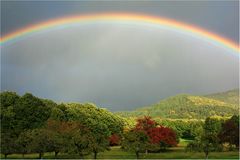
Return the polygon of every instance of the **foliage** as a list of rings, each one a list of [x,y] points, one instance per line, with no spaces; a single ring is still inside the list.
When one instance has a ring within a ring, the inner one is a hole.
[[[232,145],[235,145],[238,149],[239,145],[239,116],[233,115],[235,116],[233,116],[228,120],[224,123],[223,124],[222,128],[218,136],[222,143],[228,143],[230,147],[230,150],[232,150]]]
[[[133,151],[136,153],[137,158],[139,157],[139,153],[143,151],[145,148],[145,152],[149,151],[147,150],[156,151],[162,149],[166,149],[167,147],[176,146],[177,144],[177,140],[176,133],[171,129],[167,127],[159,126],[158,127],[156,122],[148,116],[144,116],[143,118],[138,118],[136,123],[135,128],[134,128],[126,133],[124,138],[123,141],[122,145],[126,150]]]
[[[29,146],[30,151],[33,153],[39,153],[39,158],[41,158],[45,152],[51,151],[52,141],[52,139],[51,139],[49,134],[51,133],[44,129],[33,129],[31,132],[31,138],[32,140]]]
[[[16,148],[17,150],[15,143],[16,139],[15,135],[14,137],[11,133],[1,133],[1,154],[4,154],[5,158],[7,158],[7,155],[14,153],[16,153]]]
[[[206,119],[204,124],[202,120],[178,119],[163,119],[156,116],[155,119],[147,116],[139,118],[135,122],[135,117],[123,118],[104,109],[99,108],[90,103],[82,104],[75,103],[61,104],[57,104],[50,100],[38,98],[29,93],[20,96],[13,92],[3,92],[0,94],[1,102],[1,153],[6,156],[13,153],[21,153],[22,155],[30,153],[39,153],[40,158],[47,152],[55,152],[55,159],[60,152],[69,154],[78,153],[78,158],[88,157],[92,152],[95,158],[104,151],[109,150],[109,145],[122,145],[123,149],[134,152],[138,159],[140,153],[145,151],[157,151],[164,148],[174,146],[178,143],[177,139],[180,137],[191,138],[195,140],[189,144],[189,148],[198,148],[199,151],[203,151],[208,155],[209,152],[222,150],[222,143],[227,143],[231,145],[239,146],[238,140],[239,136],[239,116],[234,116],[228,120],[214,116]],[[204,105],[209,103],[208,107],[215,107],[219,105],[225,106],[225,103],[209,99],[204,99],[197,97],[186,96],[185,102],[182,95],[182,99],[178,97],[179,102],[175,104],[188,103],[194,107]],[[179,111],[185,111],[183,108]],[[199,114],[205,115],[204,112]]]
[[[0,97],[1,105],[1,109],[4,108],[6,108],[10,106],[13,106],[17,101],[20,97],[18,96],[16,92],[4,91],[6,92],[1,92]]]
[[[148,137],[144,131],[134,130],[132,130],[128,132],[124,135],[124,138],[122,142],[122,146],[124,150],[130,151],[135,153],[137,158],[139,158],[139,153],[144,152],[147,148],[149,140]]]
[[[112,134],[117,133],[121,134],[123,130],[124,123],[125,123],[123,119],[120,117],[110,112],[105,109],[101,109],[92,104],[86,103],[88,104],[83,104],[71,103],[66,105],[66,107],[67,119],[70,121],[75,120],[80,122],[84,125],[88,126],[88,128],[94,132],[99,133],[99,132],[107,136],[109,136]]]
[[[50,119],[62,121],[66,121],[68,120],[67,115],[67,108],[65,104],[61,103],[62,104],[59,104],[53,107],[52,110],[50,117]]]
[[[15,127],[16,130],[17,128],[19,132],[20,132],[25,129],[32,129],[41,127],[46,121],[49,117],[51,112],[50,108],[43,103],[39,98],[35,97],[31,94],[29,93],[27,93],[21,97],[17,102],[14,108],[15,116],[15,120],[17,123]]]
[[[176,133],[178,138],[182,138],[193,139],[198,135],[198,129],[203,126],[203,122],[204,123],[202,120],[192,119],[193,120],[187,119],[165,119],[155,118],[155,119],[157,123],[162,125],[173,129]]]
[[[109,142],[110,146],[116,146],[120,144],[121,137],[117,134],[112,134],[109,138]]]
[[[29,153],[30,149],[29,147],[32,142],[32,141],[34,137],[32,137],[31,132],[30,130],[26,130],[28,131],[24,131],[20,133],[16,142],[17,146],[18,150],[17,148],[17,153],[21,153],[23,156],[24,158],[24,154],[25,154]]]
[[[176,136],[175,132],[171,129],[166,127],[161,126],[159,127],[152,128],[148,130],[148,135],[150,138],[150,143],[155,144],[156,144],[160,145],[160,149],[166,149],[166,147],[176,146],[177,144]]]
[[[137,123],[135,129],[136,130],[143,131],[149,138],[149,143],[152,144],[157,144],[157,147],[152,145],[149,146],[150,148],[153,147],[156,149],[166,149],[166,147],[176,146],[177,142],[177,140],[176,133],[170,128],[161,126],[157,126],[157,124],[155,120],[148,116],[145,116],[142,118],[137,119]]]
[[[135,127],[135,129],[140,130],[142,130],[146,132],[147,133],[149,129],[151,129],[157,126],[156,122],[155,121],[150,118],[152,117],[146,116],[142,117],[144,118],[139,118],[137,119],[137,123]]]
[[[218,117],[207,117],[203,126],[203,129],[198,137],[196,137],[194,141],[188,144],[186,148],[187,151],[196,151],[201,152],[202,150],[205,154],[205,158],[207,159],[209,154],[209,152],[216,151],[222,151],[223,149],[223,145],[222,145],[218,136],[219,133],[221,129],[222,123],[224,122],[223,119],[222,119]]]
[[[88,133],[88,134],[90,142],[89,144],[89,148],[94,154],[94,159],[98,158],[97,157],[97,154],[100,152],[102,152],[106,150],[109,150],[109,144],[108,137],[107,137],[103,134],[100,132],[92,132]]]
[[[58,153],[62,151],[62,152],[66,151],[69,146],[69,140],[68,136],[72,136],[68,134],[69,128],[69,122],[60,121],[52,120],[51,119],[47,121],[47,125],[43,128],[49,133],[49,138],[51,141],[52,142],[50,148],[49,146],[49,150],[55,153],[55,158],[57,157]]]
[[[70,125],[68,125],[69,129],[67,130],[71,131],[67,133],[70,134],[67,136],[70,136],[69,142],[73,144],[69,144],[75,147],[75,152],[76,150],[80,157],[82,159],[84,155],[84,152],[87,152],[87,154],[91,151],[90,148],[91,138],[92,138],[89,133],[90,131],[84,126],[78,122],[69,122]]]
[[[15,117],[16,113],[14,112],[14,108],[20,97],[14,92],[3,92],[0,94],[1,108],[0,112],[1,114],[1,133],[9,133],[14,134],[13,131],[15,127],[16,123],[15,121]]]
[[[84,151],[85,153],[94,152],[96,158],[98,153],[108,149],[109,143],[108,139],[110,135],[115,134],[121,135],[125,124],[125,120],[118,116],[110,112],[105,109],[101,109],[90,103],[84,104],[71,103],[67,104],[57,104],[50,100],[38,98],[29,93],[19,97],[15,92],[1,92],[1,123],[2,121],[1,130],[1,153],[7,155],[13,153],[22,153],[23,155],[29,152],[38,152],[40,157],[42,156],[44,152],[50,151],[54,151],[56,156],[60,152],[77,151],[82,156]],[[68,147],[61,147],[65,145]]]

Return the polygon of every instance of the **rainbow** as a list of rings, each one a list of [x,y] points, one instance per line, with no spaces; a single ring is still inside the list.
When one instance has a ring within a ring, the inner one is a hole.
[[[160,17],[156,17],[147,15],[128,13],[102,13],[100,14],[93,14],[77,15],[65,17],[54,19],[39,23],[31,25],[8,34],[0,38],[0,43],[3,44],[19,37],[25,36],[29,34],[48,29],[64,25],[68,25],[81,23],[96,22],[100,21],[121,22],[138,22],[142,23],[159,25],[165,27],[173,29],[178,31],[182,31],[186,33],[190,33],[192,35],[199,36],[209,41],[211,41],[223,46],[231,49],[235,52],[239,53],[239,45],[228,39],[220,36],[216,34],[195,26],[180,22],[171,19]]]

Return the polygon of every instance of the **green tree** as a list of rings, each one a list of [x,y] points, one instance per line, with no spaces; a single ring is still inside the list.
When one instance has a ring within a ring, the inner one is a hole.
[[[70,137],[69,141],[75,149],[74,149],[79,155],[81,160],[82,159],[84,158],[84,154],[89,154],[91,152],[90,147],[91,139],[90,134],[91,136],[90,130],[88,129],[80,123],[76,121],[75,122],[71,122],[68,124],[70,124],[68,129],[69,131],[68,133]]]
[[[89,148],[94,154],[94,159],[96,159],[99,152],[102,152],[109,149],[109,143],[108,139],[111,134],[111,132],[106,124],[106,123],[92,119],[88,119],[88,126],[90,131],[88,135],[89,135],[90,144]]]
[[[1,114],[1,133],[6,133],[6,132],[10,133],[11,131],[11,134],[15,134],[14,131],[15,125],[16,127],[16,122],[15,118],[16,114],[14,111],[14,108],[20,97],[14,92],[3,92],[0,94],[1,108],[0,112]]]
[[[7,158],[7,155],[14,153],[15,153],[17,148],[16,147],[15,140],[16,142],[16,137],[15,137],[10,133],[1,133],[1,153],[5,156],[3,157]]]
[[[123,127],[125,123],[123,119],[120,117],[110,112],[105,109],[102,109],[97,107],[93,104],[89,103],[84,104],[70,103],[71,104],[66,104],[66,111],[68,120],[78,121],[82,123],[83,125],[93,127],[89,129],[98,128],[98,125],[95,124],[95,122],[100,122],[105,125],[108,129],[107,129],[110,133],[111,134],[118,133],[116,134],[121,134],[123,130]]]
[[[66,121],[68,120],[67,115],[66,109],[67,110],[66,106],[62,103],[63,104],[59,104],[59,105],[53,107],[52,110],[50,117],[50,119],[62,121]]]
[[[64,121],[49,119],[47,122],[47,124],[44,129],[48,132],[48,134],[49,142],[50,142],[48,150],[55,153],[55,158],[56,158],[59,152],[71,152],[75,151],[75,147],[74,143],[75,135],[78,135],[77,131],[81,129],[80,127],[81,127],[80,123],[75,121]]]
[[[17,152],[22,154],[22,155],[24,159],[24,155],[29,152],[30,148],[29,150],[29,145],[30,145],[33,139],[33,137],[31,135],[31,131],[29,130],[27,131],[21,132],[16,142],[18,150],[17,148]]]
[[[216,151],[221,151],[222,149],[221,145],[218,145],[221,143],[219,138],[218,135],[221,130],[222,126],[222,124],[224,121],[224,120],[218,117],[210,117],[206,118],[204,126],[203,125],[204,132],[202,136],[204,141],[208,142],[210,144],[214,147]]]
[[[45,152],[52,151],[53,141],[50,137],[51,132],[50,132],[45,129],[35,129],[31,131],[31,137],[32,141],[29,146],[31,152],[39,153],[39,158],[41,159]]]
[[[213,151],[222,151],[223,147],[218,136],[219,132],[220,132],[223,120],[218,117],[207,117],[203,126],[203,129],[200,129],[198,130],[199,136],[195,137],[195,139],[194,141],[189,143],[186,148],[187,151],[193,151],[204,152],[205,154],[205,158],[208,159],[209,153]]]
[[[230,147],[229,149],[232,150],[234,144],[237,149],[239,146],[239,116],[233,115],[230,119],[223,123],[223,125],[221,131],[218,136],[222,143],[228,143]]]
[[[139,154],[142,152],[146,151],[147,147],[148,145],[149,147],[149,139],[145,132],[140,130],[132,130],[123,135],[125,136],[124,137],[122,141],[122,147],[123,149],[128,151],[133,152],[136,154],[136,158],[139,159]]]
[[[120,135],[121,135],[123,131],[123,127],[125,123],[123,119],[104,109],[101,109],[90,103],[84,104],[80,104],[72,103],[66,105],[66,111],[68,120],[73,121],[77,121],[88,128],[89,130],[89,137],[88,137],[91,142],[89,144],[89,150],[94,153],[94,158],[96,158],[98,153],[107,150],[109,147],[109,143],[108,139],[110,135],[116,133]],[[81,136],[77,138],[81,141]]]
[[[100,152],[102,152],[106,150],[109,150],[109,144],[108,137],[105,137],[107,136],[100,134],[102,133],[90,133],[88,136],[88,137],[90,141],[89,145],[89,149],[94,153],[94,159],[97,159],[97,154]]]
[[[19,98],[19,94],[18,96],[16,92],[5,91],[7,92],[1,92],[0,97],[1,104],[1,108],[6,108],[15,104],[20,97]]]
[[[41,127],[46,122],[49,117],[51,112],[51,108],[47,107],[42,101],[42,100],[36,97],[29,93],[27,93],[21,97],[16,104],[14,108],[15,116],[15,120],[17,123],[15,127],[16,130],[17,128],[18,133],[26,129],[32,129]]]
[[[8,157],[6,156],[15,152],[17,148],[16,147],[15,142],[17,138],[17,134],[15,131],[16,122],[15,117],[16,115],[14,111],[15,104],[16,104],[20,97],[14,92],[10,92],[6,91],[8,92],[3,92],[0,94],[1,110],[0,108],[1,122],[1,153],[4,154],[5,158]]]

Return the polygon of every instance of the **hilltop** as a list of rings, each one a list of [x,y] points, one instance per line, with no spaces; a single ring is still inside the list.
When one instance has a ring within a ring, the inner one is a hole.
[[[205,97],[214,99],[222,101],[226,103],[234,104],[235,105],[239,105],[240,98],[239,95],[239,89],[235,89],[233,90],[228,91],[224,92],[211,94],[205,96]]]
[[[234,95],[229,93],[230,94],[213,94],[208,96],[216,97],[218,97],[214,99],[203,96],[195,96],[184,94],[174,96],[163,100],[158,103],[151,105],[139,108],[133,111],[122,112],[118,112],[119,115],[126,117],[136,117],[146,115],[153,117],[169,118],[176,119],[203,119],[209,116],[215,116],[213,115],[224,116],[230,116],[234,114],[238,113],[238,107],[239,106],[234,103],[226,103],[229,101],[233,99],[227,97],[227,95]],[[216,99],[220,99],[224,97],[224,96],[229,100],[222,101]]]

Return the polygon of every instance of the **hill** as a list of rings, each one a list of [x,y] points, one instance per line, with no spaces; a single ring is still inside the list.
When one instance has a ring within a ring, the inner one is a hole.
[[[209,116],[215,116],[213,115],[224,116],[230,116],[234,114],[238,113],[238,109],[237,105],[232,104],[217,100],[201,96],[195,96],[183,94],[179,95],[168,98],[159,102],[159,103],[144,107],[137,109],[133,111],[125,112],[118,112],[119,115],[127,117],[136,117],[141,116],[148,115],[152,117],[170,118],[175,119],[203,119]]]
[[[236,90],[232,90],[224,92],[211,94],[205,96],[205,97],[214,99],[225,102],[226,103],[234,104],[235,105],[239,105],[240,98],[239,95],[239,89],[234,89]]]

